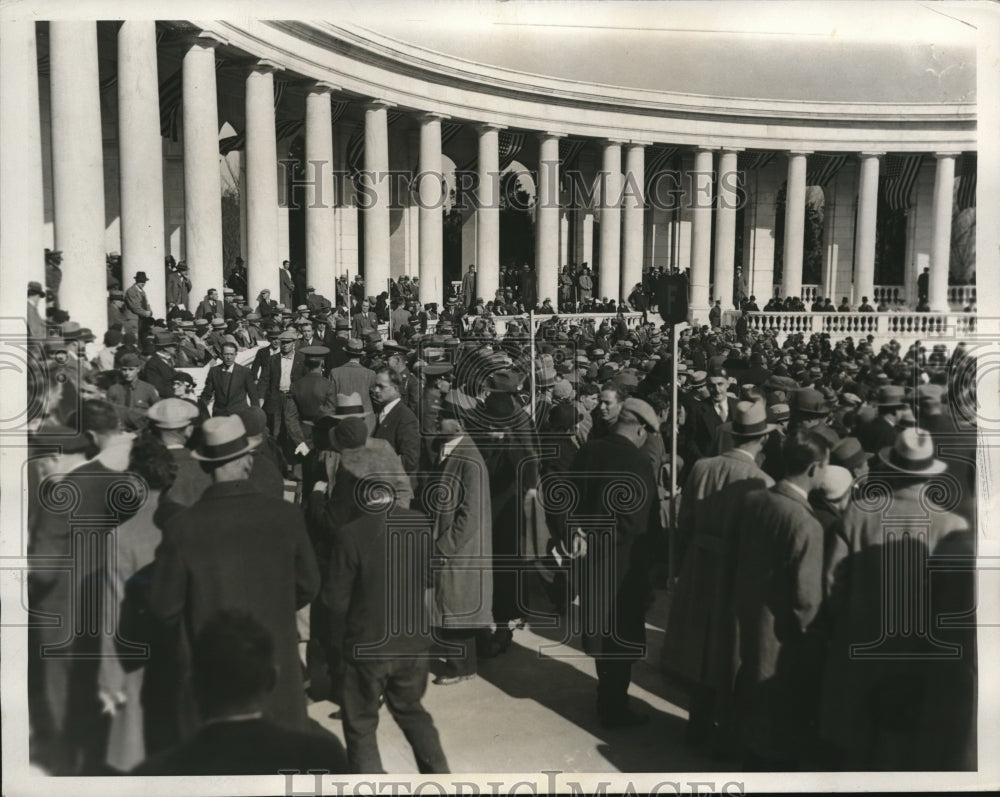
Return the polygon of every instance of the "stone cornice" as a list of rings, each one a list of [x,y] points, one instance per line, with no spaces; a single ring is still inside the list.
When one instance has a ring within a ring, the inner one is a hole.
[[[457,59],[445,57],[440,65],[408,45],[396,52],[384,37],[357,28],[294,22],[204,22],[199,25],[228,39],[232,45],[257,57],[274,59],[289,72],[342,86],[346,93],[363,97],[380,97],[401,107],[441,113],[459,122],[492,124],[531,131],[559,130],[572,137],[636,139],[669,145],[778,150],[927,152],[977,149],[976,104],[925,106],[876,104],[810,103],[669,95],[637,90],[618,90],[470,64],[463,69]]]

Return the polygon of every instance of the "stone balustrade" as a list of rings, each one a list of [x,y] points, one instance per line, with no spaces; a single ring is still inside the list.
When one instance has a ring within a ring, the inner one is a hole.
[[[952,285],[948,287],[948,302],[953,308],[962,309],[970,305],[976,304],[977,298],[976,285]]]
[[[879,313],[759,312],[748,314],[750,330],[758,334],[770,332],[776,333],[780,344],[790,335],[801,334],[807,337],[813,334],[826,333],[836,340],[850,336],[856,339],[872,335],[876,346],[896,338],[900,341],[929,340],[935,342],[960,341],[976,333],[977,313],[931,313],[901,312]]]

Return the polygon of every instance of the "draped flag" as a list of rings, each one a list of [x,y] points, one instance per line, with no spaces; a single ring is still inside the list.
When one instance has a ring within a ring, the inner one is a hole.
[[[667,147],[653,146],[648,151],[645,158],[644,179],[644,187],[648,187],[650,183],[657,173],[663,170],[664,165],[677,151],[677,147]]]
[[[769,165],[777,153],[770,151],[757,152],[749,151],[745,151],[737,154],[737,170],[744,171],[761,169]]]
[[[292,120],[276,120],[276,140],[280,141],[284,139],[293,137],[301,131],[304,125],[303,121],[299,119]],[[242,150],[245,146],[246,140],[245,131],[219,140],[219,153],[224,156],[236,150]],[[285,81],[275,81],[274,88],[274,107],[276,111],[287,84]]]
[[[335,125],[341,118],[349,106],[349,100],[333,100],[331,107],[331,125]]]
[[[183,90],[182,69],[178,70],[163,81],[159,87],[159,101],[161,136],[175,142],[179,139]]]
[[[577,139],[564,138],[559,140],[559,153],[560,163],[562,168],[568,168],[574,163],[586,141]]]
[[[460,133],[463,127],[461,123],[450,122],[442,123],[441,142],[442,152],[447,145]]]
[[[964,153],[960,159],[958,171],[959,185],[956,201],[957,210],[963,210],[976,206],[977,172],[977,164],[978,158],[976,153]]]
[[[907,210],[912,207],[911,198],[923,155],[887,155],[885,159],[885,172],[881,182],[887,204],[892,210]]]
[[[809,158],[810,163],[807,169],[806,186],[817,186],[824,187],[835,178],[840,169],[847,163],[848,155],[814,155]]]

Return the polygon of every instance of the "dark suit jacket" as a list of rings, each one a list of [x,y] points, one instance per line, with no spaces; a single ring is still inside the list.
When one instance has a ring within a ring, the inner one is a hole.
[[[206,405],[214,399],[212,410],[212,416],[228,415],[245,405],[257,406],[258,402],[257,386],[251,377],[249,369],[238,364],[234,364],[228,388],[225,383],[225,375],[222,370],[222,366],[214,366],[210,369],[206,378],[205,386],[200,397],[201,402]]]
[[[388,441],[399,456],[403,464],[404,470],[411,476],[418,470],[420,457],[420,431],[417,417],[411,409],[401,399],[392,409],[381,423],[377,423],[373,437]]]
[[[869,421],[859,425],[855,431],[855,435],[861,443],[864,450],[876,456],[882,448],[890,447],[894,444],[896,437],[896,429],[879,416]]]
[[[374,312],[370,311],[366,314],[359,312],[352,317],[352,336],[356,338],[362,338],[364,334],[376,328],[377,323],[377,319]]]
[[[257,381],[259,386],[258,393],[258,398],[264,395],[264,391],[260,387],[260,381],[264,376],[263,372],[267,369],[270,357],[277,353],[279,349],[272,349],[269,345],[259,349],[256,353],[250,368],[252,378]]]
[[[160,356],[154,354],[146,362],[140,373],[140,379],[149,383],[157,390],[161,398],[168,398],[173,397],[173,382],[174,368],[166,363]]]
[[[333,549],[327,591],[328,604],[330,608],[333,645],[352,661],[369,661],[373,657],[396,658],[421,655],[430,648],[428,605],[424,594],[430,583],[430,562],[434,544],[432,519],[417,510],[395,509],[391,513],[365,514],[341,527]],[[411,617],[410,611],[415,611],[412,623],[402,621]]]
[[[191,641],[211,616],[221,609],[238,607],[250,613],[273,635],[276,662],[279,669],[278,684],[265,700],[264,711],[266,717],[299,729],[306,727],[307,716],[299,655],[295,612],[316,597],[320,584],[318,568],[300,508],[280,499],[265,497],[255,490],[249,481],[213,483],[195,504],[173,516],[165,525],[163,540],[157,552],[153,570],[150,604],[154,616],[171,625],[180,622]]]
[[[270,355],[266,366],[261,372],[259,382],[259,395],[264,398],[263,409],[269,413],[275,413],[281,411],[283,402],[280,389],[281,375],[281,353]],[[297,381],[305,372],[305,357],[297,349],[294,354],[291,372],[291,383]]]
[[[691,444],[694,454],[698,457],[712,456],[715,452],[715,441],[718,429],[723,423],[716,412],[711,399],[706,399],[694,407],[689,423],[691,424]],[[728,407],[727,421],[732,419],[737,402],[735,398],[727,397]]]

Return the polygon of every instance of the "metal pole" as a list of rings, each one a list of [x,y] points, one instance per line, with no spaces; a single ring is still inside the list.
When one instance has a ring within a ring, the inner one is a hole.
[[[668,587],[672,585],[675,572],[675,548],[677,510],[677,455],[678,433],[678,388],[677,379],[678,341],[677,324],[671,324],[672,364],[671,393],[671,463],[668,544]]]
[[[388,338],[393,339],[392,318],[392,280],[390,276],[387,280],[388,303],[387,306],[389,310],[388,331]]]
[[[536,406],[536,382],[535,369],[536,363],[535,338],[534,311],[529,309],[529,336],[530,358],[530,412],[533,423],[535,422]]]

